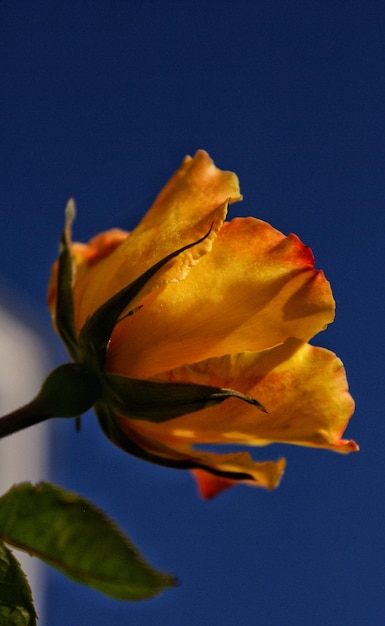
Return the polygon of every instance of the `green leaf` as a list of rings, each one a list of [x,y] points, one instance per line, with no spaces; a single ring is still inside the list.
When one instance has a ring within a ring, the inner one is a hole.
[[[142,600],[152,597],[176,582],[173,578],[155,570],[146,563],[129,541],[102,512],[93,505],[77,495],[49,483],[44,483],[34,486],[29,483],[23,483],[14,487],[0,498],[0,538],[7,543],[38,557],[59,570],[75,581],[92,587],[105,594],[120,600]]]
[[[102,401],[108,405],[119,416],[160,423],[194,412],[208,408],[219,404],[230,398],[235,398],[247,402],[259,410],[266,412],[263,406],[255,399],[234,390],[191,383],[161,382],[131,378],[114,374],[104,374],[105,383]]]
[[[34,607],[30,588],[26,578],[18,562],[11,552],[4,544],[0,542],[0,626],[36,626],[36,622],[37,616]]]
[[[211,228],[202,238],[171,253],[152,266],[140,276],[117,293],[100,306],[86,322],[81,331],[79,338],[79,344],[83,355],[96,361],[98,368],[102,370],[105,364],[107,347],[114,328],[123,312],[129,304],[139,293],[150,279],[165,265],[170,261],[188,249],[202,242],[210,235]],[[137,307],[130,311],[124,317],[135,313],[141,307]]]

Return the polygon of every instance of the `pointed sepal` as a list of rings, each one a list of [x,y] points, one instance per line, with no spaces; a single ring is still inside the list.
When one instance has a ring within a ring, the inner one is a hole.
[[[108,405],[113,412],[120,416],[140,420],[145,420],[156,423],[161,423],[194,412],[206,409],[219,404],[230,398],[235,398],[250,404],[260,411],[267,412],[258,401],[235,390],[190,383],[161,382],[131,378],[113,374],[104,374],[103,379],[103,389],[102,402]]]
[[[75,215],[75,204],[73,199],[70,199],[67,204],[65,214],[65,225],[61,236],[59,248],[57,294],[55,317],[57,330],[67,348],[68,352],[74,360],[77,360],[78,354],[78,347],[77,334],[75,328],[75,321],[73,295],[73,262],[71,250],[71,228]]]

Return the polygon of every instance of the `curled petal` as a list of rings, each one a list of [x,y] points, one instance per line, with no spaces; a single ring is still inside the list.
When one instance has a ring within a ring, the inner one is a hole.
[[[228,454],[224,455],[212,453],[196,453],[194,452],[195,460],[200,466],[195,473],[201,495],[206,498],[212,497],[224,489],[241,482],[252,486],[256,486],[268,489],[275,489],[279,484],[286,466],[286,461],[282,458],[276,461],[255,462],[248,453],[244,452]],[[244,474],[243,478],[240,476]]]
[[[231,464],[238,463],[238,467],[243,467],[246,472],[247,467],[253,479],[247,478],[239,480],[229,477],[232,473],[228,472],[228,477],[223,473],[222,475],[201,469],[193,469],[192,473],[196,481],[200,495],[205,499],[211,499],[223,491],[241,482],[251,486],[257,486],[269,489],[273,489],[278,487],[283,475],[286,465],[286,460],[282,458],[275,462],[274,461],[256,462],[246,453],[241,453],[231,458]],[[213,466],[224,470],[229,463],[230,459],[226,461],[219,455],[212,455],[210,460]],[[210,467],[207,462],[205,467]]]
[[[333,320],[335,306],[330,286],[322,271],[314,270],[314,260],[310,249],[302,244],[295,235],[285,236],[265,222],[252,218],[246,218],[225,223],[216,240],[211,253],[202,258],[198,267],[193,269],[182,283],[170,283],[164,289],[151,293],[143,302],[144,306],[138,315],[118,326],[113,334],[108,368],[117,373],[145,378],[181,365],[201,361],[212,357],[248,351],[258,351],[283,342],[290,336],[307,341]]]
[[[277,461],[255,462],[247,452],[240,452],[225,454],[194,450],[182,440],[171,446],[166,443],[143,434],[131,424],[129,420],[111,414],[108,408],[99,405],[96,410],[103,429],[109,438],[120,447],[129,453],[154,463],[180,469],[202,470],[219,478],[217,486],[224,485],[222,481],[241,482],[268,489],[273,489],[278,486],[287,462],[282,458]],[[214,481],[212,481],[211,490],[214,496]],[[201,473],[198,480],[204,481]],[[202,485],[202,496],[204,489]]]
[[[342,440],[342,436],[354,409],[354,403],[349,393],[343,365],[334,354],[324,349],[315,347],[295,339],[289,339],[284,344],[256,353],[247,353],[211,359],[191,366],[185,366],[166,374],[162,378],[170,380],[215,385],[219,383],[258,399],[266,409],[267,413],[257,411],[249,405],[228,400],[220,407],[214,407],[175,419],[160,425],[144,423],[135,426],[142,433],[167,443],[171,446],[187,444],[218,443],[256,445],[264,445],[275,442],[286,443],[330,449],[342,453],[359,449],[354,442]]]

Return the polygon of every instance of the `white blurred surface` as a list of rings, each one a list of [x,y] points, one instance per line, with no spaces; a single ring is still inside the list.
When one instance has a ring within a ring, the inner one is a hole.
[[[49,360],[48,352],[37,332],[13,312],[0,304],[0,414],[3,415],[31,400],[36,394],[49,369]],[[13,484],[28,481],[35,483],[48,478],[48,442],[50,425],[47,423],[34,426],[0,441],[0,494],[5,493]],[[16,557],[20,562],[31,586],[39,618],[39,624],[43,624],[45,583],[43,567],[40,562],[24,553],[14,550]],[[26,310],[26,320],[29,312]]]

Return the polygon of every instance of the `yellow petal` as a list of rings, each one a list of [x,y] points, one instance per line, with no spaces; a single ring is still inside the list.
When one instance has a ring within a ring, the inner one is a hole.
[[[267,414],[257,410],[247,404],[231,399],[221,405],[181,417],[158,425],[144,422],[135,422],[134,428],[144,434],[173,446],[187,444],[220,443],[234,444],[261,445],[277,442],[330,449],[339,452],[350,452],[359,449],[354,442],[341,439],[354,408],[354,403],[349,393],[343,365],[334,354],[324,349],[311,346],[296,339],[289,339],[283,344],[258,353],[248,353],[212,359],[205,362],[183,367],[163,375],[162,379],[206,384],[232,388],[258,399],[267,410]]]
[[[118,325],[113,336],[109,369],[117,373],[139,377],[149,377],[159,372],[175,368],[187,362],[191,363],[222,355],[248,351],[258,351],[281,343],[291,336],[306,341],[332,321],[334,316],[334,302],[329,284],[322,271],[314,270],[314,260],[310,249],[302,244],[295,235],[285,236],[265,222],[252,218],[234,220],[224,224],[213,246],[211,253],[202,258],[198,266],[193,268],[182,283],[170,283],[164,289],[151,293],[143,302],[144,306],[138,314]]]
[[[83,264],[75,279],[74,291],[77,326],[80,329],[88,317],[109,298],[165,256],[186,245],[198,240],[210,231],[209,235],[204,241],[179,256],[162,269],[146,286],[145,293],[170,281],[181,280],[187,275],[190,269],[204,255],[211,250],[212,244],[221,228],[227,212],[227,203],[241,199],[238,180],[234,173],[218,170],[206,152],[200,151],[193,158],[187,157],[155,201],[152,207],[139,224],[124,242],[102,258],[101,254],[97,261],[91,264]]]

